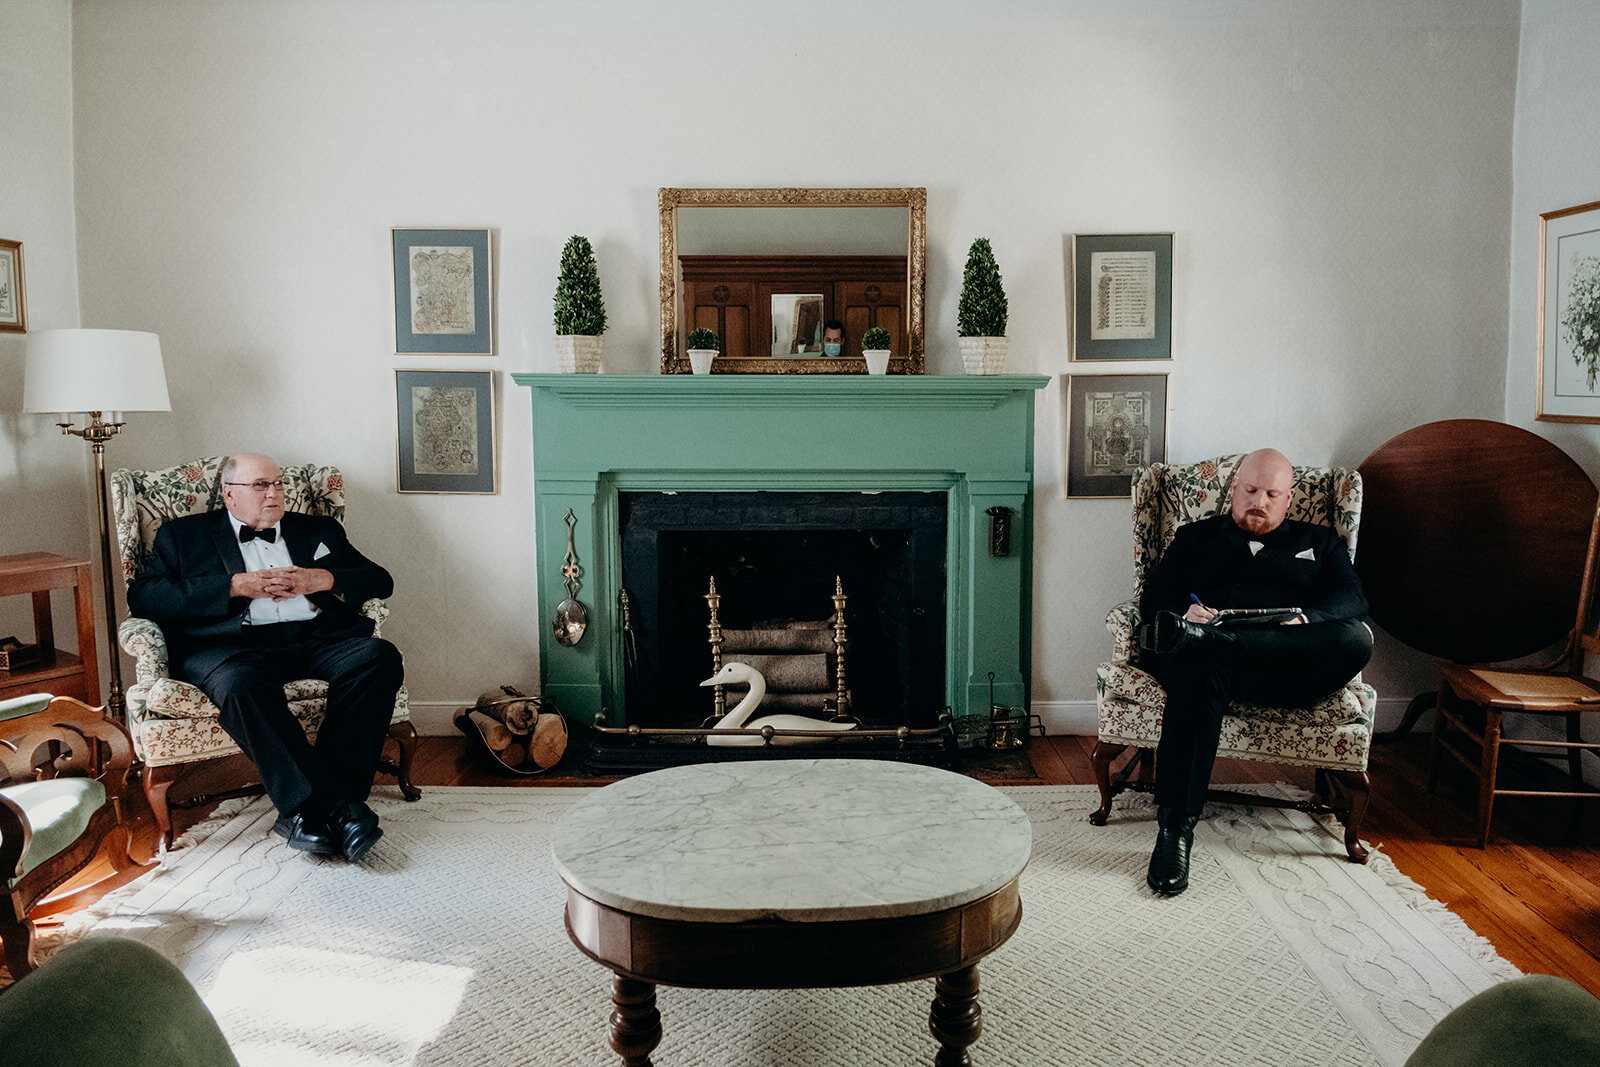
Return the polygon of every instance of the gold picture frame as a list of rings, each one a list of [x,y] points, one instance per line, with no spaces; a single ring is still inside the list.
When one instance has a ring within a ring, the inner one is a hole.
[[[1540,214],[1538,293],[1539,318],[1536,417],[1537,421],[1600,424],[1600,201]]]
[[[0,333],[26,334],[26,299],[23,263],[23,246],[20,240],[0,239]]]

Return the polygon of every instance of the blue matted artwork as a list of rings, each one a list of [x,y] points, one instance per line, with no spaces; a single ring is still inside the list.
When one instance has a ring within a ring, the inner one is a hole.
[[[441,355],[494,355],[491,236],[490,229],[451,229],[395,228],[391,230],[396,354]]]
[[[402,493],[446,493],[491,494],[497,493],[493,373],[484,371],[396,370],[397,464],[397,490]]]

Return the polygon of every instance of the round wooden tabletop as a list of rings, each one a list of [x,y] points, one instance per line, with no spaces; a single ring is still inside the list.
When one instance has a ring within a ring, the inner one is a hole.
[[[1596,488],[1582,468],[1554,444],[1522,428],[1488,420],[1458,419],[1424,424],[1388,440],[1359,466],[1365,489],[1355,563],[1363,582],[1372,620],[1407,646],[1456,662],[1495,662],[1533,654],[1560,640],[1573,626],[1589,531],[1595,515]]]

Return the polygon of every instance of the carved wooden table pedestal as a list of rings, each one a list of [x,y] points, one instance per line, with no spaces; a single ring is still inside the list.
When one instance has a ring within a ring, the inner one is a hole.
[[[556,827],[552,851],[568,891],[567,934],[586,955],[614,971],[610,1043],[627,1067],[646,1067],[663,1033],[654,986],[744,989],[848,987],[935,978],[930,1030],[939,1042],[938,1067],[970,1064],[967,1051],[982,1031],[977,962],[1008,939],[1022,919],[1018,880],[1032,847],[1029,820],[1005,794],[961,775],[933,768],[873,760],[831,759],[712,764],[673,768],[617,782],[580,801]]]

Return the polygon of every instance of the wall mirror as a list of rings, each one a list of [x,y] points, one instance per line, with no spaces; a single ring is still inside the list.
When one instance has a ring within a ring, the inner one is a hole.
[[[716,331],[724,349],[713,365],[713,373],[865,373],[859,338],[869,326],[883,326],[892,334],[890,373],[924,374],[924,340],[926,189],[917,188],[811,189],[664,189],[659,190],[662,373],[689,373],[686,334],[699,326]],[[843,323],[846,344],[840,357],[822,354],[821,329],[829,320]]]

